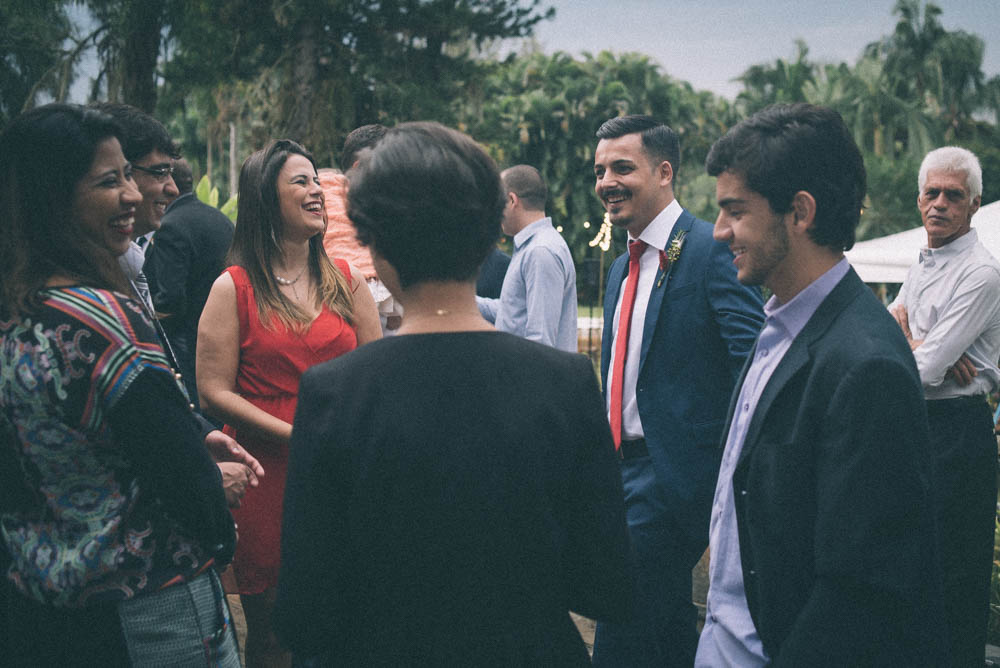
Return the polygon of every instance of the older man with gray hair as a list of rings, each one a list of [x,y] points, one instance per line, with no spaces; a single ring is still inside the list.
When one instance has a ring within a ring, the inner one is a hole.
[[[953,666],[983,665],[987,623],[997,489],[996,478],[997,445],[987,395],[1000,385],[1000,264],[979,241],[970,221],[981,204],[982,170],[974,153],[958,147],[943,147],[928,153],[920,167],[918,205],[928,240],[890,309],[911,344],[927,400],[929,429],[935,464],[934,482],[939,530],[939,549],[944,580],[945,608]]]

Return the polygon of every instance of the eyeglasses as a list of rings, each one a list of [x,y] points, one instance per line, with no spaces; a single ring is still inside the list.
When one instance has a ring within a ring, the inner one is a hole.
[[[141,171],[151,175],[158,181],[163,182],[170,178],[174,172],[174,167],[171,165],[160,165],[152,167],[146,167],[134,164],[132,164],[133,169]]]

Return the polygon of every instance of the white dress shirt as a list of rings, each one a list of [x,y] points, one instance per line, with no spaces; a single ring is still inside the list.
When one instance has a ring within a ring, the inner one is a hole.
[[[647,225],[638,238],[648,245],[640,257],[639,275],[625,360],[622,393],[622,439],[629,440],[645,437],[639,414],[636,392],[646,311],[654,280],[659,270],[659,251],[665,250],[676,222],[684,209],[674,200]],[[620,289],[611,330],[617,338],[624,284]],[[606,408],[610,416],[611,375],[609,371]],[[614,353],[616,346],[613,339],[608,369],[614,369]],[[634,240],[629,234],[629,241]]]
[[[914,352],[926,398],[930,400],[988,394],[1000,385],[1000,370],[997,365],[1000,354],[1000,264],[978,240],[977,231],[973,229],[939,249],[922,248],[919,261],[912,266],[896,300],[890,306],[890,310],[900,303],[905,306],[913,339],[924,341]],[[963,387],[947,375],[948,370],[965,353],[978,371],[971,384]]]

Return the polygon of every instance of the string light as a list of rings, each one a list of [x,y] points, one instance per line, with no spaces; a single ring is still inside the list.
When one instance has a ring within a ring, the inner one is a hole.
[[[589,243],[590,247],[598,246],[602,252],[606,252],[610,249],[612,225],[609,219],[609,215],[605,213],[604,219],[597,234]],[[589,227],[589,222],[583,226]]]

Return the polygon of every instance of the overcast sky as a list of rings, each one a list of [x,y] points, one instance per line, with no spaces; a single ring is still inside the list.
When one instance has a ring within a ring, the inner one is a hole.
[[[707,89],[732,99],[742,87],[732,81],[751,65],[795,57],[795,39],[802,38],[810,48],[809,57],[813,62],[854,63],[866,44],[892,33],[898,17],[892,14],[894,0],[547,0],[543,4],[556,7],[556,18],[539,24],[535,36],[545,52],[563,51],[576,55],[583,51],[641,52],[650,56],[669,76],[690,82],[696,89]],[[944,10],[940,19],[946,30],[960,29],[977,34],[986,42],[983,67],[986,78],[1000,74],[1000,0],[938,0],[936,4]]]

